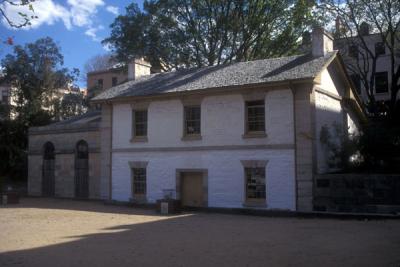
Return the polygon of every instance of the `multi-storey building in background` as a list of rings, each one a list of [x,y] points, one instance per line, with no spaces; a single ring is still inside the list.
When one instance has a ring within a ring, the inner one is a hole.
[[[356,88],[359,95],[364,102],[364,103],[368,103],[370,99],[365,88],[370,88],[371,95],[374,97],[375,101],[389,101],[391,98],[391,82],[392,78],[391,53],[389,49],[385,44],[380,33],[370,33],[370,27],[366,24],[364,24],[360,32],[360,36],[346,37],[336,38],[334,41],[334,49],[339,50],[342,56],[349,74]],[[395,62],[394,67],[395,71],[399,67],[400,61],[400,53],[395,55]],[[398,52],[400,52],[399,45]]]
[[[129,63],[125,66],[120,64],[114,67],[108,69],[89,72],[87,75],[87,95],[88,99],[89,99],[110,88],[125,82],[129,80],[134,80],[134,79],[144,75],[149,75],[151,72],[151,65],[143,59],[134,59]]]

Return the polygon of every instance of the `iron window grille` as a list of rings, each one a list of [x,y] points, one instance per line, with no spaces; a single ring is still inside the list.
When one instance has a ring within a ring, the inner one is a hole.
[[[132,191],[134,195],[144,195],[146,192],[146,169],[144,168],[134,168],[133,171],[133,186]]]
[[[266,198],[266,193],[265,172],[265,168],[245,168],[246,182],[246,199],[249,200],[262,200]]]

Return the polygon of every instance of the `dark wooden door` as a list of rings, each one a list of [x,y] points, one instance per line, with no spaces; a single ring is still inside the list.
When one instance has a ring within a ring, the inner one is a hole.
[[[55,150],[54,145],[50,142],[46,142],[43,148],[43,156],[42,177],[42,195],[47,197],[51,197],[55,195]]]
[[[43,160],[43,167],[42,188],[42,195],[47,197],[51,197],[55,195],[55,160],[53,159],[47,159]]]
[[[89,196],[89,171],[88,150],[88,146],[86,142],[84,141],[80,141],[77,145],[77,149],[75,161],[75,197],[78,198],[88,198]]]

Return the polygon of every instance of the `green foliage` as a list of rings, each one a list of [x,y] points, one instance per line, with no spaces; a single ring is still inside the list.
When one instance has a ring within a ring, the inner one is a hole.
[[[134,57],[144,57],[148,59],[153,67],[167,70],[175,68],[211,65],[293,54],[297,51],[302,33],[314,23],[315,18],[312,13],[313,1],[302,0],[298,1],[288,0],[281,1],[271,0],[258,1],[254,0],[243,1],[225,0],[221,1],[156,0],[144,2],[144,11],[140,10],[136,4],[129,5],[126,9],[126,14],[117,17],[111,25],[111,36],[103,41],[114,49],[117,58],[121,61]]]
[[[74,116],[82,114],[86,111],[86,103],[84,97],[82,93],[71,93],[66,95],[65,95],[62,100],[61,100],[59,113],[62,119],[65,119]]]
[[[334,122],[331,126],[325,125],[322,126],[320,132],[320,141],[323,146],[328,154],[328,164],[330,168],[346,170],[351,170],[359,166],[361,163],[359,136],[353,136],[349,137],[343,128],[341,124]]]
[[[400,124],[395,124],[389,120],[372,120],[368,125],[364,127],[364,133],[360,140],[360,149],[365,159],[365,164],[364,169],[382,172],[400,172]]]
[[[7,113],[12,115],[8,118],[0,121],[0,170],[0,175],[5,174],[13,177],[26,178],[27,148],[27,144],[28,128],[32,126],[40,126],[48,124],[58,118],[61,111],[57,98],[59,88],[68,88],[73,82],[79,74],[76,70],[71,71],[62,67],[63,63],[63,57],[58,46],[54,42],[50,37],[39,39],[33,43],[29,43],[24,46],[15,46],[13,53],[6,55],[2,62],[5,83],[11,84],[11,97],[13,100],[12,106],[3,109],[3,114]],[[67,113],[73,110],[77,111],[77,108],[72,108],[73,104],[71,99],[64,105]]]

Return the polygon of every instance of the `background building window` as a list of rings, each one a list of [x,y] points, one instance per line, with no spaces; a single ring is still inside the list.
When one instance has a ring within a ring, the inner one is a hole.
[[[357,74],[352,74],[350,77],[354,85],[356,90],[359,95],[361,94],[361,80],[359,75]]]
[[[133,168],[133,180],[132,187],[133,185],[132,191],[134,196],[137,195],[145,195],[146,193],[146,169],[144,168]]]
[[[103,87],[103,79],[98,79],[98,82],[97,83],[99,88],[102,89]]]
[[[133,137],[143,137],[147,136],[147,110],[137,110],[133,111]]]
[[[7,90],[3,90],[2,92],[2,96],[1,101],[3,104],[9,104],[9,91]]]
[[[379,72],[375,73],[375,92],[378,93],[387,93],[388,91],[388,73],[386,72]]]
[[[266,196],[265,172],[265,168],[245,168],[246,182],[245,180],[246,186],[246,200],[250,201],[255,200],[265,200]]]
[[[185,135],[191,135],[200,134],[201,130],[201,110],[200,106],[188,106],[184,108],[185,113],[184,117],[185,123]]]
[[[118,82],[118,78],[116,77],[112,77],[112,86],[116,86]]]
[[[358,46],[356,45],[351,45],[349,46],[348,55],[353,58],[358,59],[358,55],[359,51],[358,50]]]
[[[246,102],[247,118],[247,132],[265,132],[265,109],[264,100],[260,100],[262,101],[252,101]]]
[[[382,42],[378,42],[376,43],[375,44],[375,54],[376,56],[380,55],[384,55],[385,53],[385,44]]]

